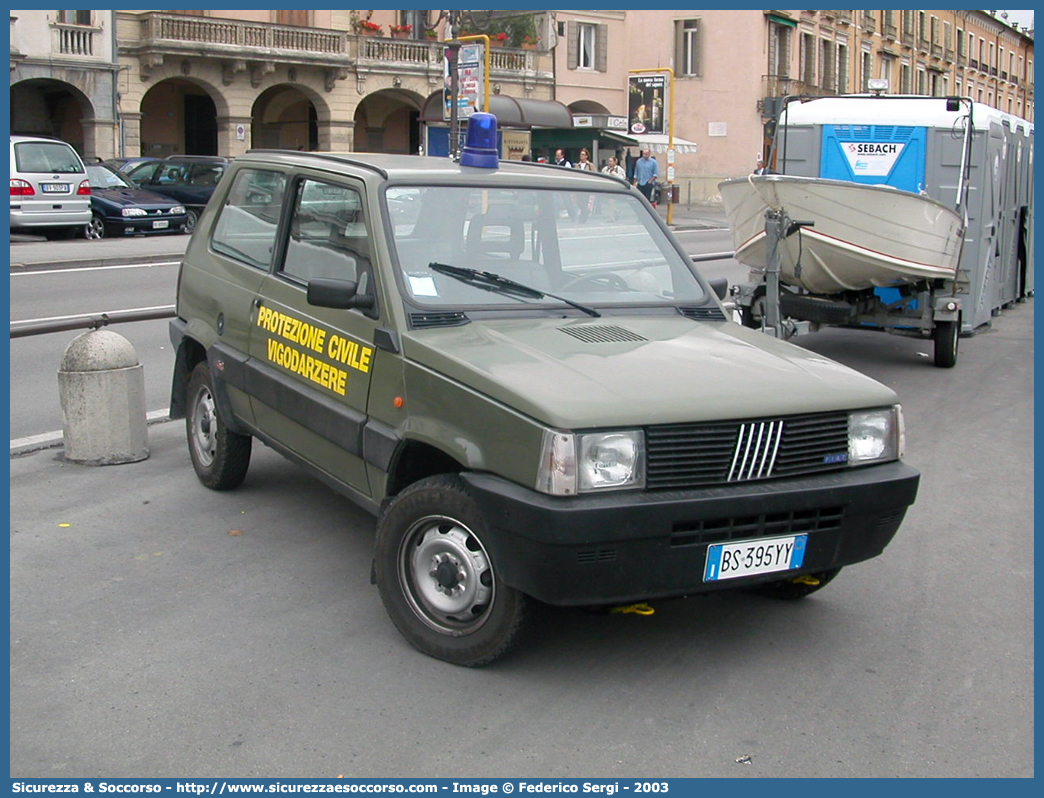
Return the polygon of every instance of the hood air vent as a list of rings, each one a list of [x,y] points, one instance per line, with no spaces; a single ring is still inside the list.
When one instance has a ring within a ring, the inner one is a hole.
[[[587,343],[638,342],[646,341],[647,339],[629,330],[618,326],[606,325],[584,325],[558,328],[563,332]]]
[[[699,321],[726,321],[727,319],[724,313],[716,306],[702,306],[698,307],[679,307],[679,312],[683,315],[691,319]]]

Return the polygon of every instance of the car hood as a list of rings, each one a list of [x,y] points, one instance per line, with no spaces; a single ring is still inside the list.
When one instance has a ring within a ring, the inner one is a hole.
[[[555,428],[618,427],[796,414],[888,405],[898,401],[893,390],[835,361],[731,322],[703,322],[679,316],[631,316],[595,319],[550,319],[474,320],[464,326],[410,331],[402,340],[406,359],[438,372]]]
[[[180,204],[167,197],[143,189],[131,188],[92,188],[92,197],[96,197],[120,207],[137,206],[148,208],[168,208]]]

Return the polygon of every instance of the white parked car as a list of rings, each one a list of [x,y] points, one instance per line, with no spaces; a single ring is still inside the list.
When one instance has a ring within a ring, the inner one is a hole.
[[[83,232],[92,215],[90,186],[83,161],[70,145],[60,140],[36,137],[10,135],[10,230],[30,230],[43,233],[49,238],[67,238]]]

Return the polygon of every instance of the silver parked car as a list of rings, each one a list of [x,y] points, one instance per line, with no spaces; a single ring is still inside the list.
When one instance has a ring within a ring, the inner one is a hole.
[[[50,238],[67,238],[83,232],[87,223],[91,220],[91,195],[90,186],[83,161],[70,145],[60,140],[36,137],[10,135],[10,226],[12,230],[30,230],[40,232]]]

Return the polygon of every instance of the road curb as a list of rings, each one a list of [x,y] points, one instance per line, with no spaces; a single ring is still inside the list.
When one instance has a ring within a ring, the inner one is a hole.
[[[64,442],[64,431],[58,430],[18,439],[10,441],[10,457],[14,458],[49,449],[62,447]],[[169,415],[169,409],[158,410],[146,414],[146,426],[151,426],[172,421]]]
[[[173,256],[169,254],[160,255],[144,255],[132,258],[120,258],[104,257],[58,260],[46,262],[11,263],[11,272],[24,272],[53,269],[68,268],[92,268],[140,264],[180,263],[184,256]]]

